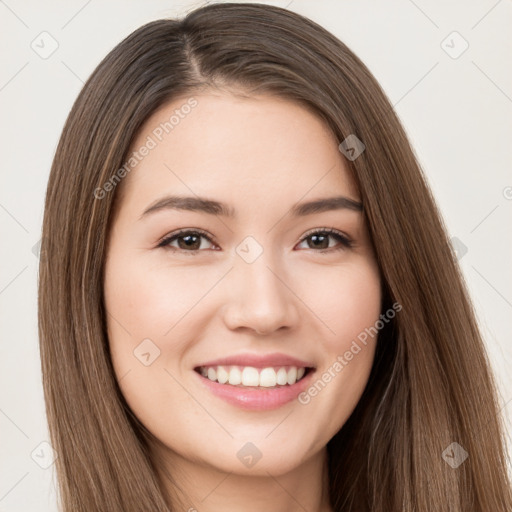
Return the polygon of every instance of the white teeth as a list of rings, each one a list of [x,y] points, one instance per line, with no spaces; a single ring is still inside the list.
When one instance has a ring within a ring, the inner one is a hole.
[[[215,369],[210,367],[211,368],[208,368],[207,376],[209,380],[216,381],[217,379],[216,371]]]
[[[277,373],[277,384],[282,385],[286,385],[287,383],[287,372],[285,368],[280,368]]]
[[[287,377],[287,381],[289,385],[290,385],[296,382],[297,378],[297,368],[295,367],[291,367],[288,371]]]
[[[293,366],[276,368],[270,367],[259,369],[252,367],[243,367],[233,366],[229,367],[223,366],[218,366],[214,367],[200,367],[199,372],[205,377],[212,381],[216,381],[221,384],[240,385],[252,387],[264,387],[269,388],[277,386],[292,385],[304,376],[306,369],[303,367],[298,368]]]
[[[242,383],[242,374],[241,372],[238,368],[234,367],[229,371],[229,384],[232,385],[238,385]]]
[[[223,384],[227,382],[229,378],[229,375],[225,368],[221,366],[220,365],[217,369],[217,379],[219,383]]]
[[[277,377],[276,373],[273,368],[266,368],[261,371],[261,372],[259,376],[259,385],[263,387],[271,387],[275,386],[277,381]]]
[[[258,386],[259,384],[259,376],[258,371],[256,368],[250,367],[245,367],[242,372],[242,384],[245,386]]]

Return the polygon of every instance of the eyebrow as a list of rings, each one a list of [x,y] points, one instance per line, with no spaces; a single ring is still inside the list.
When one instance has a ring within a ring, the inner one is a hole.
[[[156,201],[146,208],[140,218],[141,219],[149,214],[168,209],[175,210],[183,210],[203,213],[231,218],[236,217],[236,211],[224,203],[205,198],[197,197],[173,196],[167,196]],[[362,212],[363,208],[362,203],[343,196],[337,196],[335,197],[324,198],[302,203],[295,204],[291,209],[291,213],[293,217],[300,217],[327,211],[346,209],[358,212]]]

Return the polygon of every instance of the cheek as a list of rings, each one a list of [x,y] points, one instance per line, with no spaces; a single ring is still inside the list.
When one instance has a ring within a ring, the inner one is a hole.
[[[123,350],[129,352],[139,343],[146,338],[153,340],[160,348],[174,353],[179,352],[181,347],[180,340],[187,339],[179,333],[187,321],[187,316],[201,300],[207,290],[213,286],[218,278],[217,276],[198,272],[184,266],[171,269],[164,267],[162,263],[155,265],[151,260],[142,258],[135,263],[133,259],[113,254],[110,264],[107,260],[105,287],[105,302],[109,317],[109,339],[114,350],[118,353]],[[172,338],[173,342],[171,347],[168,342]]]
[[[172,272],[145,260],[124,257],[118,253],[112,253],[106,264],[104,290],[105,304],[108,314],[108,335],[111,358],[121,391],[129,407],[148,429],[157,432],[160,427],[160,412],[156,416],[154,411],[161,411],[171,400],[173,409],[184,412],[188,422],[198,413],[191,405],[189,398],[178,383],[180,377],[175,370],[187,348],[187,314],[204,294],[205,282],[199,283],[197,277],[182,268]]]
[[[330,353],[348,350],[352,342],[369,327],[374,325],[378,319],[381,311],[381,283],[378,268],[373,260],[365,260],[347,266],[332,273],[324,284],[322,295],[317,295],[316,303],[320,305],[321,315],[329,329],[329,335],[325,336],[326,350]]]
[[[323,427],[329,436],[333,436],[344,424],[355,408],[361,397],[368,381],[374,359],[377,336],[374,328],[378,321],[381,313],[381,282],[377,266],[373,260],[368,260],[365,264],[344,268],[342,272],[337,274],[324,298],[326,322],[335,333],[323,339],[324,359],[311,386],[298,399],[309,410],[310,414],[323,419]]]
[[[311,415],[323,419],[320,421],[328,438],[332,437],[346,421],[359,401],[369,378],[374,358],[377,336],[370,336],[381,314],[381,283],[378,268],[372,259],[353,266],[347,266],[332,275],[327,290],[316,304],[321,304],[322,318],[329,327],[329,334],[322,338],[323,357],[321,366],[317,370],[317,374],[310,387],[299,397],[299,401]]]

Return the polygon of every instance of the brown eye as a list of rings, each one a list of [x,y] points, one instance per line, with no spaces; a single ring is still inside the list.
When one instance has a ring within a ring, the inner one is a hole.
[[[166,237],[159,243],[157,247],[164,247],[174,251],[177,251],[191,255],[195,255],[205,249],[202,245],[202,239],[206,240],[213,244],[210,236],[205,232],[198,230],[183,230],[176,233],[173,233]],[[352,247],[352,241],[347,237],[336,230],[329,228],[324,228],[310,233],[304,237],[300,243],[308,242],[308,249],[316,249],[320,252],[328,252],[335,251]],[[331,240],[338,240],[338,246],[331,244]],[[177,245],[170,245],[177,241]]]
[[[319,252],[330,251],[331,249],[334,251],[342,249],[351,248],[352,246],[352,241],[347,237],[338,231],[331,229],[321,229],[313,232],[304,237],[301,243],[309,241],[308,248],[313,249],[320,249]],[[335,239],[339,242],[340,246],[330,245],[330,239]]]
[[[158,247],[165,247],[170,249],[184,252],[193,255],[198,253],[201,249],[202,238],[211,242],[210,237],[205,233],[201,231],[194,231],[190,230],[188,231],[182,231],[165,237],[158,245]],[[177,242],[177,246],[170,245],[176,241]]]

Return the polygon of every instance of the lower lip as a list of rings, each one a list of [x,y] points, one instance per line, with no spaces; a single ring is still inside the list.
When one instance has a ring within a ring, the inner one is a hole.
[[[307,388],[315,371],[311,369],[301,380],[292,385],[287,385],[275,388],[263,388],[239,387],[226,384],[221,384],[204,377],[197,372],[193,372],[199,377],[201,381],[212,393],[225,401],[242,409],[255,411],[272,410],[280,407],[295,399],[299,394]]]

